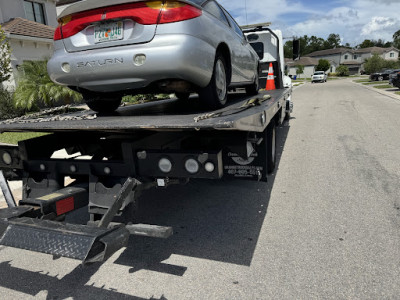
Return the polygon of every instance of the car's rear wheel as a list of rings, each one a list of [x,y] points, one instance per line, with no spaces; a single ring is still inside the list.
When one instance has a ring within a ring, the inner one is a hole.
[[[119,97],[111,97],[108,95],[100,93],[86,92],[82,93],[85,102],[90,109],[96,112],[103,113],[110,113],[114,111],[120,106],[121,102],[121,98]]]
[[[190,95],[190,93],[188,92],[175,92],[175,94],[176,98],[180,100],[181,101],[185,101],[189,99]]]
[[[259,77],[258,72],[255,77],[254,82],[250,85],[246,86],[246,94],[250,96],[255,95],[257,95],[259,91]]]
[[[383,76],[379,76],[378,79],[378,81],[383,81]]]
[[[227,93],[228,87],[227,72],[226,63],[224,58],[221,54],[217,54],[214,65],[213,74],[210,83],[204,88],[199,91],[199,97],[201,102],[205,104],[207,108],[214,109],[222,108],[226,104],[227,100]]]

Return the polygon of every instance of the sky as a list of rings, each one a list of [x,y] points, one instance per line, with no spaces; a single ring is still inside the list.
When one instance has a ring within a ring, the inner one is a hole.
[[[348,43],[352,46],[356,46],[366,39],[393,41],[392,37],[395,32],[400,29],[400,0],[219,0],[218,2],[233,16],[240,25],[268,22],[272,22],[271,28],[282,30],[284,37],[312,35],[326,39],[330,33],[336,33],[340,35],[342,44]]]

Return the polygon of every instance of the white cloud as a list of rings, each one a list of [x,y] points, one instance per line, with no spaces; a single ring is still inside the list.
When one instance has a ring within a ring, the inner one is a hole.
[[[381,36],[382,36],[382,32],[386,32],[393,33],[400,27],[399,21],[394,19],[395,18],[381,17],[373,17],[370,22],[363,26],[361,33],[361,36],[377,39]]]
[[[398,16],[400,9],[400,0],[334,0],[322,2],[320,6],[316,7],[306,0],[247,0],[247,15],[248,23],[255,23],[271,21],[273,28],[280,28],[286,36],[294,35],[299,36],[306,35],[310,36],[315,35],[319,37],[325,38],[331,33],[338,33],[341,37],[343,43],[349,43],[354,46],[360,43],[365,39],[382,39],[386,41],[391,41],[393,33],[400,29],[400,19]],[[239,24],[246,24],[245,0],[220,0],[219,2],[231,12],[235,17]],[[305,19],[297,19],[302,15]],[[287,19],[289,14],[292,19]]]

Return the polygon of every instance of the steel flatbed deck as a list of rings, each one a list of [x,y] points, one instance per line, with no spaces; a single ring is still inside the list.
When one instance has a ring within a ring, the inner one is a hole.
[[[193,97],[184,103],[174,100],[163,100],[142,104],[121,107],[111,115],[96,115],[91,111],[84,111],[76,113],[63,115],[58,118],[44,117],[40,119],[29,119],[10,123],[0,122],[0,132],[21,132],[25,131],[48,132],[68,132],[79,131],[94,132],[98,131],[107,132],[130,132],[140,130],[169,131],[206,130],[229,130],[262,132],[279,109],[285,105],[285,101],[291,92],[288,88],[270,91],[264,91],[255,96],[250,97],[242,92],[230,93],[228,105],[224,108],[216,111],[201,111],[197,98]],[[262,101],[255,105],[246,105],[250,100],[255,98]],[[68,120],[68,116],[76,118]]]

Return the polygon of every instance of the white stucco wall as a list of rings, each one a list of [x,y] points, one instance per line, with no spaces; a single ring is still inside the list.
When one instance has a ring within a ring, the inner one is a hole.
[[[293,66],[288,69],[288,75],[292,75],[293,76],[297,75],[298,79],[299,78],[311,78],[311,77],[315,71],[315,66],[306,66],[305,65],[303,74],[298,75],[296,73],[297,68]]]
[[[3,82],[3,86],[9,89],[15,89],[15,84],[16,78],[18,73],[17,66],[22,64],[26,60],[36,61],[37,60],[43,60],[47,58],[50,58],[53,52],[53,44],[51,40],[47,42],[43,40],[36,42],[32,41],[11,39],[10,44],[12,49],[11,60],[11,64],[13,68],[13,73],[11,78],[8,82]]]
[[[391,52],[385,53],[383,54],[383,58],[386,60],[398,60],[399,54],[399,52],[395,51],[389,51]],[[391,57],[391,55],[392,53],[393,57]]]

